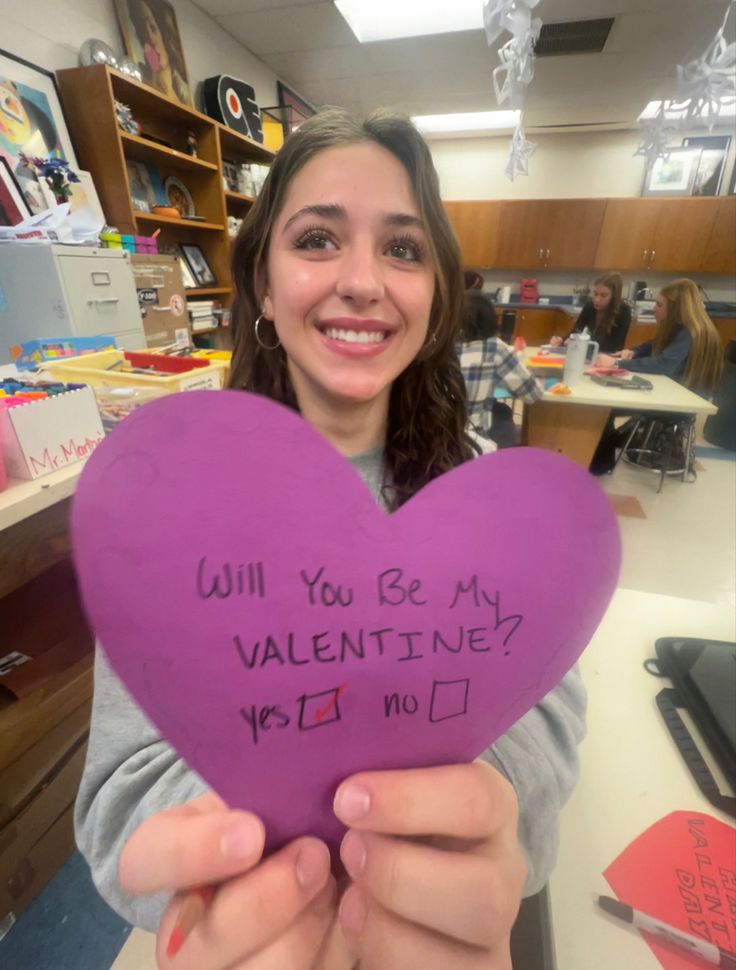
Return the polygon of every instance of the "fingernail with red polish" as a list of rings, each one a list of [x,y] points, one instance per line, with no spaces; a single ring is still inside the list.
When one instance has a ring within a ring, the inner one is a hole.
[[[357,784],[349,783],[340,787],[336,794],[333,807],[336,815],[343,821],[348,823],[364,818],[369,812],[371,800],[368,790]]]
[[[361,893],[353,888],[346,893],[342,900],[339,911],[339,917],[342,925],[346,932],[354,934],[360,933],[364,925],[366,916],[366,909]]]
[[[185,938],[184,934],[178,926],[175,926],[169,938],[166,950],[166,955],[168,959],[173,959],[178,953],[183,945]]]
[[[348,872],[351,876],[355,876],[362,872],[365,867],[367,851],[365,839],[357,832],[353,831],[349,831],[344,838],[341,846],[340,853],[341,858]]]

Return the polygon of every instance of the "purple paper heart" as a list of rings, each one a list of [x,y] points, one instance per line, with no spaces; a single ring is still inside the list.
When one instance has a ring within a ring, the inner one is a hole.
[[[616,584],[621,553],[617,523],[606,496],[584,470],[552,452],[517,448],[471,461],[431,484],[390,517],[380,510],[354,469],[298,415],[271,402],[240,391],[178,394],[152,403],[131,416],[94,452],[81,477],[73,509],[74,549],[85,607],[111,663],[133,696],[179,753],[230,805],[253,810],[265,820],[270,849],[306,831],[336,843],[344,831],[330,809],[337,784],[356,771],[464,762],[475,758],[548,692],[574,664],[601,620]]]

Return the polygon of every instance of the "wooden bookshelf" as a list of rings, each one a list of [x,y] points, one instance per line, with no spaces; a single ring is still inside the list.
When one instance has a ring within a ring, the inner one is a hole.
[[[151,213],[135,212],[135,220],[138,222],[151,223],[161,226],[168,226],[181,227],[187,229],[222,231],[225,229],[224,225],[181,218],[170,217]]]
[[[253,197],[238,192],[226,191],[225,194],[226,201],[228,204],[232,204],[239,207],[243,205],[251,206],[255,200]]]
[[[230,273],[231,241],[226,231],[228,214],[241,215],[253,201],[249,196],[226,191],[223,175],[223,157],[236,163],[270,164],[276,154],[265,146],[231,130],[202,113],[163,96],[159,92],[102,64],[59,71],[57,75],[63,106],[81,167],[91,172],[107,222],[125,233],[150,235],[154,228],[160,229],[159,244],[163,248],[186,242],[200,246],[217,280],[217,286],[187,291],[187,299],[218,297],[226,307],[233,301]],[[133,207],[127,165],[128,160],[155,167],[162,182],[171,174],[180,180],[191,194],[196,214],[203,216],[205,221],[179,219],[143,212]],[[117,122],[114,106],[115,99],[129,106],[142,131],[140,136],[122,131]],[[197,142],[197,156],[189,155],[188,140],[192,134]],[[146,136],[163,140],[165,145]]]

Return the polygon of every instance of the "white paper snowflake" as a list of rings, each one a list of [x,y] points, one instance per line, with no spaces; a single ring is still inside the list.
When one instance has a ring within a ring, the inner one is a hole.
[[[727,43],[724,34],[729,14],[736,4],[731,2],[726,13],[722,26],[701,57],[677,68],[678,86],[674,108],[684,110],[681,123],[684,127],[704,121],[712,129],[723,108],[736,103],[736,43]]]
[[[512,182],[517,175],[529,175],[529,159],[536,149],[538,144],[526,140],[523,124],[520,122],[515,131],[509,146],[509,154],[505,171],[506,175]]]
[[[483,11],[484,23],[488,46],[492,45],[505,30],[516,36],[524,32],[531,20],[531,11],[540,0],[485,0]]]

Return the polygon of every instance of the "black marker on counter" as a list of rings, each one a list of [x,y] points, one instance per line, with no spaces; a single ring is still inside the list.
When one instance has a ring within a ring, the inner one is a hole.
[[[727,951],[708,941],[690,934],[639,911],[628,905],[608,896],[598,896],[598,903],[603,910],[621,920],[632,925],[638,929],[652,934],[682,950],[698,957],[724,970],[736,970],[736,954]]]

